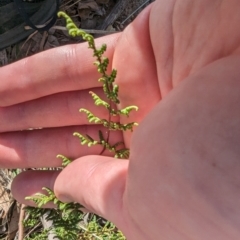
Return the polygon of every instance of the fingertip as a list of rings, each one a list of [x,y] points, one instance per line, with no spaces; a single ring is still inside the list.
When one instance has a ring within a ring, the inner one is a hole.
[[[61,201],[68,202],[72,201],[74,202],[78,202],[86,208],[93,212],[115,223],[116,224],[122,222],[122,213],[123,197],[125,189],[128,164],[128,160],[118,160],[113,158],[101,156],[85,156],[74,161],[63,170],[56,179],[54,186],[54,191],[56,195]]]
[[[17,201],[26,205],[32,206],[36,206],[35,205],[32,201],[25,199],[29,196],[33,196],[37,193],[42,193],[46,194],[46,192],[42,188],[46,187],[51,189],[51,187],[54,183],[59,173],[59,171],[50,171],[32,170],[28,170],[30,171],[25,171],[16,176],[13,180],[11,186],[11,191],[13,196]],[[51,207],[53,206],[47,205]]]
[[[32,196],[38,193],[47,193],[41,188],[46,187],[52,189],[59,200],[65,202],[78,202],[91,212],[99,215],[111,221],[120,227],[122,226],[124,221],[123,198],[125,190],[128,165],[128,160],[120,160],[109,157],[99,156],[85,156],[74,161],[61,171],[27,171],[20,174],[15,178],[12,184],[12,191],[14,198],[18,201],[27,205],[34,206],[34,202],[24,199],[28,196]],[[48,205],[44,207],[54,207],[49,205]]]

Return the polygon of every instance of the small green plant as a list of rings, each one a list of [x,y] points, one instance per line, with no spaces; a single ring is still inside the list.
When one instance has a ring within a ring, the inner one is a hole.
[[[102,83],[102,89],[107,100],[106,101],[101,98],[95,93],[91,91],[89,92],[92,97],[93,101],[97,106],[106,108],[108,112],[108,119],[102,119],[96,116],[87,109],[81,108],[80,112],[85,113],[88,119],[89,123],[101,124],[107,129],[107,136],[104,138],[103,132],[99,130],[98,134],[99,138],[97,140],[86,134],[86,135],[76,132],[72,134],[79,138],[82,145],[87,145],[91,147],[95,145],[102,145],[102,150],[100,156],[106,150],[111,151],[116,158],[128,159],[129,155],[129,149],[125,147],[123,142],[117,142],[113,144],[109,144],[110,135],[111,131],[133,131],[133,127],[138,125],[136,122],[132,122],[125,124],[111,120],[115,116],[124,115],[128,117],[132,110],[138,111],[138,106],[129,106],[122,109],[117,108],[120,102],[118,95],[119,88],[115,81],[117,74],[117,70],[113,69],[110,74],[107,74],[109,59],[103,56],[103,55],[107,48],[108,47],[104,44],[99,48],[96,47],[93,36],[78,28],[67,14],[63,12],[59,12],[57,16],[65,18],[66,22],[66,26],[70,35],[74,37],[80,36],[88,42],[88,47],[93,50],[93,55],[96,59],[95,64],[101,76],[98,81]],[[124,240],[125,238],[119,230],[111,223],[93,214],[89,214],[85,222],[86,214],[81,211],[82,206],[78,203],[63,203],[57,199],[52,190],[45,188],[46,194],[41,194],[39,193],[31,197],[27,197],[26,199],[34,201],[38,208],[28,207],[25,210],[30,213],[28,220],[25,220],[24,224],[28,227],[36,223],[37,219],[44,215],[48,221],[52,221],[51,227],[41,233],[42,239],[47,239],[49,232],[53,233],[56,238],[61,240],[96,239],[112,240],[116,239],[120,240]],[[66,167],[72,160],[62,155],[56,157],[61,158],[63,167]],[[52,202],[56,205],[56,209],[45,209],[41,207],[50,202]],[[32,239],[36,240],[39,239],[40,234],[36,234],[31,237],[24,238],[28,240]]]

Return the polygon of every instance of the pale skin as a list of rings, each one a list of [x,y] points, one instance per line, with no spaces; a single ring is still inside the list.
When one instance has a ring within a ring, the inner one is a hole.
[[[18,176],[12,186],[13,195],[20,201],[24,202],[24,197],[40,191],[43,186],[54,189],[56,195],[63,201],[78,201],[88,209],[114,222],[123,232],[129,240],[211,240],[240,239],[240,174],[240,104],[240,58],[239,54],[240,40],[240,0],[157,0],[141,14],[124,32],[97,40],[98,44],[107,42],[108,48],[106,55],[110,58],[112,67],[119,69],[117,81],[120,87],[121,107],[133,104],[139,106],[139,111],[131,115],[130,120],[141,123],[133,133],[113,134],[111,140],[123,140],[131,150],[130,160],[116,160],[109,156],[98,156],[100,148],[89,148],[80,145],[78,140],[71,135],[75,130],[94,135],[99,126],[88,125],[85,115],[77,112],[80,107],[92,109],[96,114],[104,117],[107,113],[93,106],[88,93],[91,88],[100,93],[101,89],[96,80],[99,77],[92,63],[91,51],[87,50],[85,44],[66,46],[47,51],[2,68],[0,72],[0,115],[1,121],[0,132],[0,165],[5,168],[48,167],[59,166],[60,161],[54,157],[60,153],[76,159],[61,172],[26,172]],[[44,127],[44,130],[19,131],[32,127]]]

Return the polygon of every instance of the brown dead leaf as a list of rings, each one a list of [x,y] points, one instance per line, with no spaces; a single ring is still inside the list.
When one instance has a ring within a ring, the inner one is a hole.
[[[0,66],[3,66],[8,64],[8,60],[6,50],[5,48],[4,50],[0,51]]]
[[[97,4],[95,0],[85,0],[80,2],[79,1],[78,8],[79,9],[89,9],[93,11],[97,11],[99,9],[99,5]]]
[[[82,20],[91,19],[92,19],[93,15],[92,16],[92,11],[89,9],[79,9],[78,12],[79,17],[80,16]]]
[[[96,16],[91,19],[88,19],[82,20],[81,27],[84,29],[95,29],[97,25],[97,22],[98,20]]]
[[[11,177],[8,173],[8,171],[4,169],[0,169],[0,235],[2,236],[7,234],[7,232],[9,220],[8,216],[11,209],[11,208],[13,201],[12,197],[9,191],[10,187]]]
[[[49,35],[46,43],[44,47],[44,51],[45,50],[55,47],[60,46],[58,39],[53,35]]]
[[[96,15],[103,16],[105,13],[104,9],[99,6],[95,0],[87,0],[79,2],[78,7],[78,14],[81,18],[82,20],[91,19],[92,19],[94,15]]]
[[[7,213],[9,210],[10,206],[12,203],[12,197],[10,193],[9,194],[10,184],[12,180],[11,177],[8,173],[8,171],[4,169],[0,169],[0,219],[3,218],[5,218]]]
[[[109,2],[109,0],[97,0],[95,1],[99,4],[108,4]]]
[[[6,215],[6,214],[8,211],[11,204],[11,200],[9,194],[6,190],[1,184],[0,187],[0,218],[4,218]]]
[[[17,230],[18,232],[19,216],[19,209],[17,204],[13,204],[15,205],[12,205],[12,214],[10,220],[9,218],[8,229],[8,233],[9,239],[14,239],[14,235],[15,237]]]

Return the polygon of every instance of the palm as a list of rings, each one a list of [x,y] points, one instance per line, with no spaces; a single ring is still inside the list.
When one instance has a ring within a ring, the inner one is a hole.
[[[194,24],[197,20],[195,15],[190,15],[192,22],[187,20],[190,13],[183,14],[188,8],[190,1],[183,6],[176,4],[175,21],[174,28],[166,28],[170,23],[172,5],[157,0],[152,11],[146,11],[122,34],[103,39],[102,42],[107,42],[109,46],[108,56],[112,59],[112,66],[118,70],[117,82],[120,86],[121,107],[133,104],[139,106],[139,111],[131,115],[130,119],[122,119],[122,121],[132,121],[140,122],[152,108],[163,97],[175,86],[190,74],[192,74],[207,64],[231,53],[238,48],[238,38],[240,31],[236,32],[233,23],[231,29],[226,30],[215,24],[218,13],[211,10],[216,5],[213,1],[209,11],[204,10],[206,16],[212,19],[212,24],[209,18],[205,18],[199,23],[199,29],[209,29],[203,32],[199,31],[195,35],[191,34]],[[91,54],[83,45],[73,47],[66,47],[53,50],[54,55],[46,52],[40,56],[36,56],[5,68],[1,69],[1,106],[11,106],[1,109],[2,121],[0,130],[5,132],[10,131],[16,131],[33,127],[40,127],[47,128],[42,136],[40,132],[32,134],[32,144],[38,146],[38,152],[31,153],[39,156],[48,151],[47,162],[55,165],[59,163],[52,160],[59,151],[60,143],[68,141],[68,149],[62,147],[63,153],[75,158],[84,155],[76,140],[68,135],[74,128],[69,129],[65,128],[55,129],[57,127],[61,127],[87,124],[84,114],[79,114],[78,109],[83,106],[94,110],[98,115],[103,116],[101,109],[92,107],[91,97],[87,97],[89,89],[99,87],[97,80],[99,76],[92,64]],[[21,150],[15,157],[21,162],[27,153]],[[125,143],[129,147],[131,134],[125,132],[124,137]],[[221,42],[215,43],[215,39],[221,39],[226,36],[224,43],[224,52]],[[16,136],[24,144],[23,134],[17,132]],[[205,45],[194,39],[200,36],[204,39]],[[209,37],[217,26],[219,30],[209,40]],[[58,144],[53,144],[56,140],[54,132],[60,136]],[[195,42],[188,51],[186,42]],[[52,136],[46,144],[45,134]],[[46,164],[36,160],[40,166]],[[10,120],[14,118],[18,119],[17,123]],[[15,139],[12,134],[8,134],[9,138]],[[92,152],[85,149],[86,155]],[[155,26],[160,26],[156,32]],[[29,151],[27,146],[24,151]],[[127,70],[126,65],[131,67]],[[234,8],[227,11],[234,11]],[[91,153],[98,153],[99,150]],[[8,151],[5,147],[3,151]]]
[[[93,63],[92,53],[86,45],[70,46],[52,50],[54,54],[46,52],[6,67],[2,69],[1,96],[1,124],[0,131],[9,133],[1,134],[1,144],[7,147],[1,148],[1,154],[7,157],[1,160],[11,167],[12,162],[18,162],[18,167],[31,167],[56,166],[61,163],[54,157],[60,153],[74,159],[84,155],[97,154],[101,151],[98,147],[89,149],[80,145],[78,140],[72,136],[72,132],[77,131],[88,134],[97,138],[98,126],[89,126],[85,115],[78,112],[80,107],[86,108],[94,112],[96,116],[107,118],[107,111],[95,106],[88,92],[93,89],[97,94],[101,94],[101,88],[97,80],[99,76]],[[120,93],[121,107],[136,104],[140,110],[129,118],[121,121],[140,121],[160,98],[153,55],[146,27],[142,30],[147,33],[145,38],[125,34],[113,36],[100,40],[108,44],[108,50],[106,54],[118,72],[117,82],[120,86]],[[20,130],[39,127],[44,129],[36,131],[18,132]],[[129,146],[130,134],[124,137],[125,143]],[[140,66],[143,56],[146,60],[146,65]],[[112,134],[117,140],[121,140],[120,134]],[[16,149],[15,155],[10,155],[10,149]],[[126,64],[130,66],[130,70],[126,70]],[[134,91],[130,91],[130,86],[134,86]],[[10,119],[19,119],[14,122]],[[129,42],[125,41],[129,37]],[[129,47],[133,50],[128,51]]]

